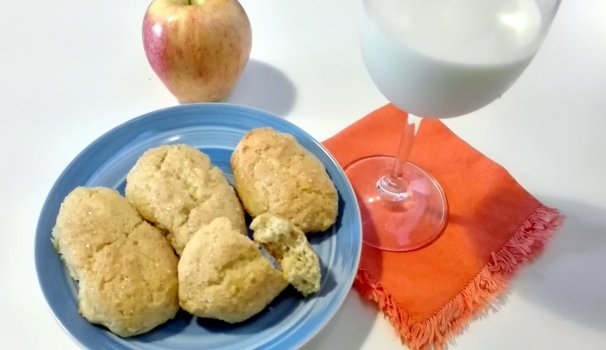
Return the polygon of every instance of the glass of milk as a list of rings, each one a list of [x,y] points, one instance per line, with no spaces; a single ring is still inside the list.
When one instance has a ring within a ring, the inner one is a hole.
[[[408,251],[423,247],[435,240],[444,229],[448,215],[447,201],[440,185],[431,175],[407,160],[421,118],[448,118],[464,115],[486,106],[507,91],[533,59],[548,31],[562,0],[362,0],[363,4],[359,25],[360,46],[365,65],[374,83],[385,97],[398,108],[410,113],[396,157],[379,156],[360,159],[347,166],[345,170],[355,189],[364,215],[364,242],[376,248],[392,251]]]

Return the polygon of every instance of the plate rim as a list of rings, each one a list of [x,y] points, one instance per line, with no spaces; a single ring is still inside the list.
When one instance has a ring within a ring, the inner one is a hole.
[[[224,102],[205,102],[170,106],[150,111],[125,121],[98,136],[78,153],[65,167],[55,179],[47,193],[38,216],[34,238],[34,262],[39,289],[43,296],[47,308],[64,333],[77,345],[83,349],[92,349],[83,344],[61,321],[49,301],[50,295],[42,284],[41,275],[42,271],[41,267],[42,261],[39,253],[43,220],[43,215],[48,209],[52,200],[51,195],[59,185],[60,181],[70,173],[72,167],[76,164],[96,145],[119,130],[139,121],[145,119],[174,110],[192,108],[199,108],[201,112],[206,108],[213,107],[224,108],[228,111],[247,111],[265,118],[276,118],[292,126],[311,142],[318,146],[336,167],[338,172],[345,179],[344,184],[354,200],[349,204],[354,206],[354,211],[357,215],[356,223],[359,229],[359,243],[354,260],[355,272],[342,283],[351,291],[360,265],[363,244],[362,235],[363,225],[359,205],[356,199],[355,192],[342,167],[326,147],[317,139],[297,125],[284,118],[279,117],[266,111],[252,107]],[[332,312],[307,335],[300,341],[292,346],[295,350],[301,348],[318,335],[342,308],[349,293],[344,293],[342,298],[338,299]]]

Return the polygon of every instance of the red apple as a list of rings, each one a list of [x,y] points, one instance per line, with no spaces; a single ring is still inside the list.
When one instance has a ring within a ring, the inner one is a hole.
[[[182,103],[205,102],[217,101],[228,94],[239,78],[249,58],[252,41],[252,33],[248,16],[237,0],[153,0],[145,14],[143,24],[143,43],[147,59],[153,70],[172,94]]]

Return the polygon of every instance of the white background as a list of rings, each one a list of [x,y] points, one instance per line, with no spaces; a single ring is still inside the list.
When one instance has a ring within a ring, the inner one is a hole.
[[[517,349],[606,349],[606,111],[606,0],[564,0],[544,45],[525,73],[503,97],[480,111],[446,122],[458,135],[485,154],[506,167],[520,183],[546,204],[560,209],[569,217],[540,261],[524,270],[515,281],[498,311],[472,323],[450,349],[492,350]],[[34,268],[34,235],[38,216],[47,193],[62,170],[83,148],[111,128],[146,112],[177,104],[146,63],[141,40],[141,22],[148,0],[63,1],[3,0],[0,6],[0,192],[1,237],[0,252],[0,349],[77,349],[49,312],[38,286]],[[354,0],[318,0],[296,1],[272,0],[242,0],[253,26],[254,40],[251,60],[229,101],[256,107],[287,118],[322,141],[386,102],[367,76],[359,53],[356,25],[359,3]],[[304,349],[404,349],[389,325],[375,309],[352,290],[342,310]]]

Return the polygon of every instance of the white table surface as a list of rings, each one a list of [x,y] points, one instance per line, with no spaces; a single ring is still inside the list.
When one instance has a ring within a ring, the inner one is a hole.
[[[496,102],[472,114],[446,122],[464,140],[506,167],[521,184],[546,204],[560,208],[569,218],[540,260],[519,274],[500,309],[471,324],[450,349],[484,350],[525,349],[606,349],[606,138],[606,0],[565,0],[540,52],[518,82]],[[141,20],[149,0],[55,1],[2,0],[0,11],[0,165],[0,214],[3,222],[0,249],[0,349],[78,349],[53,318],[39,289],[34,267],[34,235],[38,216],[46,195],[64,167],[87,145],[110,129],[140,114],[177,104],[151,70],[144,56],[141,38]],[[280,115],[323,140],[386,102],[367,76],[358,49],[356,22],[359,5],[356,0],[241,0],[252,22],[254,40],[250,62],[229,101],[252,106]],[[338,314],[304,349],[383,349],[404,349],[389,325],[371,304],[362,301],[353,290]]]

